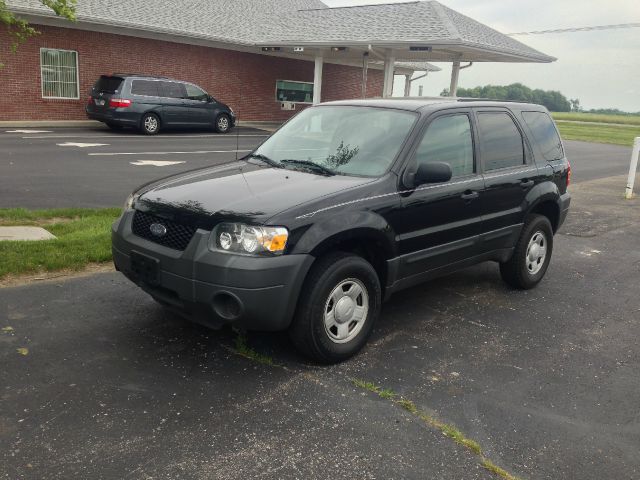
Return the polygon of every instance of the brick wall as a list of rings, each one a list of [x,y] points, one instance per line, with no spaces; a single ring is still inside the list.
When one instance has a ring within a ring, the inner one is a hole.
[[[116,72],[130,72],[167,76],[195,83],[236,110],[240,118],[246,120],[285,120],[293,113],[281,111],[279,103],[275,101],[275,80],[313,81],[314,62],[271,57],[255,54],[118,35],[55,27],[35,25],[41,33],[20,47],[16,56],[9,53],[9,38],[4,30],[0,31],[0,58],[6,65],[0,72],[0,120],[67,120],[84,119],[84,106],[89,90],[100,75]],[[80,100],[43,99],[41,92],[40,63],[39,52],[41,47],[74,50],[78,52],[80,80]],[[361,68],[325,64],[323,74],[323,101],[361,97]],[[367,91],[369,96],[378,96],[382,93],[383,72],[369,69]]]

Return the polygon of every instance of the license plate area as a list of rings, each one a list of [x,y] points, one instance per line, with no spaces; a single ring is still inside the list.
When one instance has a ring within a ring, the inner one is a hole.
[[[132,272],[143,282],[154,286],[159,284],[159,275],[160,271],[159,264],[160,263],[158,259],[151,257],[135,251],[132,251],[130,256],[131,268]]]
[[[104,106],[105,104],[105,100],[103,99],[94,99],[95,105],[100,106]]]

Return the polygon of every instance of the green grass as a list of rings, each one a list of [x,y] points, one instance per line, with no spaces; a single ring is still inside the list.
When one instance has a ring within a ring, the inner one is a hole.
[[[265,365],[274,366],[274,362],[272,358],[263,354],[257,352],[247,345],[245,335],[237,335],[235,342],[235,347],[234,349],[236,353],[244,357],[257,362]]]
[[[640,137],[640,126],[614,125],[605,125],[582,123],[564,122],[557,123],[562,139],[569,140],[577,140],[581,141],[632,146],[635,137]]]
[[[640,126],[640,116],[636,115],[612,115],[576,112],[555,112],[551,114],[555,120],[604,123],[612,123],[616,124]]]
[[[411,414],[416,416],[426,424],[431,427],[439,430],[445,435],[457,443],[467,448],[472,452],[479,457],[482,467],[506,480],[519,480],[518,478],[496,465],[483,454],[482,449],[479,443],[469,438],[455,426],[442,422],[425,412],[419,409],[413,401],[401,397],[396,393],[389,389],[385,389],[371,382],[365,381],[358,379],[351,379],[352,384],[359,388],[366,390],[383,398],[402,408]]]
[[[112,223],[120,214],[120,209],[113,208],[109,209],[52,209],[46,210],[0,209],[0,226],[20,225],[41,226],[45,228],[58,238],[54,240],[38,241],[0,241],[0,279],[10,274],[16,275],[41,272],[48,272],[68,269],[79,270],[89,264],[107,262],[111,261],[111,250],[110,227]]]

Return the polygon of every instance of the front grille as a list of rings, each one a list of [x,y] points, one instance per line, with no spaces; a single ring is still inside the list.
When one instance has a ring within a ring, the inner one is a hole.
[[[138,236],[150,241],[176,250],[183,251],[187,246],[196,232],[197,227],[182,224],[145,213],[146,212],[136,211],[133,218],[132,229],[133,233]],[[166,234],[159,236],[154,235],[150,230],[151,224],[158,224],[163,225],[166,229]]]

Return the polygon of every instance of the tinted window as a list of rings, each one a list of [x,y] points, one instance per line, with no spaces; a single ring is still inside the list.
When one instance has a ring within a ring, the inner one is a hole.
[[[141,80],[132,81],[131,93],[135,95],[154,96],[160,96],[159,86],[159,82],[155,81]]]
[[[546,160],[554,160],[563,158],[563,152],[560,138],[554,124],[549,115],[543,112],[523,112],[522,114],[525,121],[532,131],[534,138],[538,144],[543,155]]]
[[[416,159],[418,164],[432,162],[442,162],[447,163],[451,166],[454,176],[461,176],[474,173],[473,145],[470,121],[468,116],[464,114],[438,117],[430,124],[416,152]]]
[[[173,82],[161,82],[160,81],[164,97],[173,98],[186,98],[187,96],[185,85],[181,83]]]
[[[101,76],[94,86],[94,91],[98,93],[105,93],[112,94],[119,90],[120,86],[123,81],[123,79],[119,77]]]
[[[478,119],[479,127],[480,143],[482,147],[482,153],[485,170],[493,170],[515,166],[524,164],[524,158],[523,139],[512,118],[508,114],[499,112],[485,113],[479,113]]]
[[[185,84],[186,92],[188,98],[192,100],[207,100],[208,95],[201,89],[193,85],[189,84]]]

